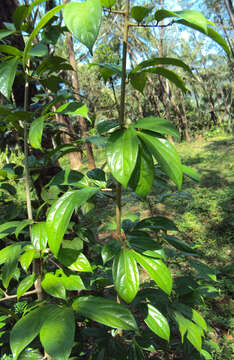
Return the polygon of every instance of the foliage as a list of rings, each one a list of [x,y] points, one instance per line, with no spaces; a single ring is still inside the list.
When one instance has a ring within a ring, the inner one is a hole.
[[[62,36],[68,30],[92,52],[98,35],[102,17],[102,6],[112,7],[115,3],[96,0],[88,0],[84,3],[72,3],[57,6],[48,11],[34,26],[30,21],[43,1],[35,1],[29,6],[20,6],[13,15],[12,32],[1,33],[3,41],[10,41],[8,35],[28,33],[24,51],[3,42],[0,49],[2,54],[0,66],[1,94],[5,96],[0,112],[3,123],[16,131],[20,143],[23,137],[24,153],[25,183],[28,217],[18,214],[0,225],[0,235],[3,242],[0,252],[1,276],[1,300],[8,305],[0,307],[2,328],[7,328],[3,345],[4,356],[11,351],[14,359],[37,358],[43,354],[56,360],[80,357],[91,359],[145,359],[148,352],[178,353],[182,358],[209,358],[209,354],[203,346],[207,325],[201,314],[195,308],[204,297],[204,288],[209,288],[206,282],[216,281],[216,273],[197,258],[200,254],[193,246],[173,235],[179,230],[174,222],[165,216],[152,216],[141,219],[122,219],[121,212],[124,200],[122,193],[131,191],[133,197],[144,201],[155,187],[155,181],[168,186],[168,181],[172,181],[178,189],[178,197],[190,197],[181,191],[183,177],[188,176],[198,180],[198,175],[188,167],[183,166],[175,148],[167,139],[168,135],[179,138],[179,133],[174,125],[159,116],[138,116],[132,121],[128,121],[125,110],[125,90],[127,80],[134,89],[143,92],[149,75],[156,74],[166,79],[186,93],[186,86],[182,78],[166,66],[179,67],[191,74],[189,67],[181,59],[158,56],[143,61],[126,72],[128,33],[130,26],[136,27],[142,22],[157,27],[165,18],[173,18],[172,22],[193,28],[213,39],[229,54],[229,48],[225,40],[212,29],[213,24],[197,11],[172,12],[167,10],[156,10],[152,17],[147,17],[154,9],[147,7],[130,9],[127,0],[124,12],[115,10],[121,17],[124,13],[124,42],[121,41],[122,55],[122,64],[92,63],[100,68],[100,75],[106,81],[115,76],[117,82],[121,81],[121,97],[116,120],[98,124],[98,136],[74,137],[72,144],[62,144],[60,135],[69,133],[69,124],[61,131],[60,124],[52,121],[58,114],[83,117],[89,120],[85,104],[78,102],[74,90],[60,74],[72,68],[63,58],[50,53],[50,44],[55,45],[58,39],[52,35],[54,29]],[[65,171],[57,166],[57,160],[65,154],[83,150],[84,145],[92,143],[105,146],[105,157],[110,175],[100,168],[92,169],[85,174],[69,169]],[[92,217],[92,210],[100,201],[105,202],[111,201],[116,208],[116,228],[108,242],[102,244],[97,239],[98,218]],[[199,272],[197,277],[180,276],[174,280],[168,265],[164,243],[169,243],[183,256],[188,257],[189,266]],[[1,191],[14,197],[18,193],[12,184],[22,175],[22,168],[13,164],[8,164],[1,169]],[[24,78],[25,97],[23,110],[15,107],[11,89],[18,69]],[[13,309],[9,301],[23,297],[27,299],[25,306]],[[30,101],[29,86],[34,83],[39,92]],[[66,27],[59,26],[57,14],[62,10]],[[30,172],[36,196],[32,202],[30,191]],[[141,276],[146,272],[149,282],[142,282]],[[53,149],[48,142],[51,135],[55,140]],[[67,94],[62,91],[63,87],[68,89]]]

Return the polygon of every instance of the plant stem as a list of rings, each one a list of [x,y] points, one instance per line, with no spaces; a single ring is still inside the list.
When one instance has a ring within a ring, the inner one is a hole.
[[[129,18],[129,13],[130,1],[126,0],[126,9],[124,13],[124,20],[123,39],[122,60],[122,66],[121,87],[121,93],[120,106],[119,121],[122,126],[124,125],[125,119],[125,100],[126,78],[126,70],[127,54],[128,40]],[[120,183],[117,183],[116,190],[116,222],[117,230],[116,228],[117,234],[120,238],[121,236],[121,202],[122,188]]]
[[[27,209],[28,219],[31,220],[33,219],[32,214],[32,209],[30,191],[30,174],[28,158],[28,124],[25,120],[24,123],[24,153],[25,173],[25,181],[26,195]],[[28,62],[25,76],[26,76],[25,82],[24,101],[24,111],[27,112],[28,110],[28,101],[29,89],[28,70],[29,62]]]
[[[11,295],[7,296],[3,297],[5,298],[0,298],[0,302],[7,301],[12,299],[16,299],[17,297],[17,295]],[[27,296],[32,295],[37,293],[37,290],[33,290],[31,291],[26,292],[21,296]],[[2,311],[1,307],[0,310],[1,311]]]

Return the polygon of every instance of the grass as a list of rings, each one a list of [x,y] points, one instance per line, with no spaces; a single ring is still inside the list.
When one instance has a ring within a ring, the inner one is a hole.
[[[232,355],[233,333],[233,295],[234,291],[233,278],[232,238],[234,223],[232,218],[234,193],[233,188],[233,170],[234,158],[232,138],[223,136],[187,143],[175,144],[184,164],[191,167],[201,175],[201,182],[197,183],[186,177],[183,186],[183,191],[192,195],[192,199],[189,200],[172,196],[160,201],[160,197],[166,190],[156,185],[147,202],[136,202],[136,198],[128,193],[123,195],[124,204],[123,211],[123,218],[130,218],[134,221],[138,217],[144,217],[154,215],[165,215],[174,220],[180,231],[179,237],[185,241],[194,244],[203,255],[201,260],[216,272],[217,280],[214,284],[218,291],[218,296],[207,300],[204,304],[199,305],[199,309],[205,317],[209,326],[208,337],[210,341],[205,346],[211,351],[213,360],[230,360]],[[17,182],[18,191],[16,196],[8,199],[8,203],[0,204],[0,223],[7,217],[8,221],[19,215],[26,214],[21,210],[25,207],[23,182]],[[94,211],[93,220],[99,218],[99,229],[102,233],[100,238],[105,238],[105,234],[114,229],[114,211],[112,203],[101,206],[102,199],[100,199],[100,206]],[[181,268],[188,273],[191,269],[189,265],[185,265],[183,259],[172,260],[171,265],[175,276],[180,275]],[[98,166],[103,165],[103,150],[96,152]],[[13,155],[10,161],[20,163],[22,160]],[[3,154],[0,158],[0,169],[3,165],[4,157]],[[62,161],[62,167],[67,167],[68,163],[66,159]],[[171,183],[170,191],[177,192]],[[84,172],[88,164],[84,163]],[[6,201],[6,194],[1,195]]]

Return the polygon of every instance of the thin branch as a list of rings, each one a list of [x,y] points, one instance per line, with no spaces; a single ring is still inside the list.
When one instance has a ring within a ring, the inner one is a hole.
[[[12,299],[16,299],[17,297],[17,295],[10,295],[8,296],[8,295],[3,298],[0,298],[0,302],[7,301]],[[26,292],[20,297],[24,296],[27,296],[35,294],[37,294],[37,290],[34,290]]]
[[[137,27],[152,28],[165,28],[170,26],[174,24],[175,22],[176,21],[171,21],[171,22],[165,25],[158,25],[158,23],[156,24],[141,24],[129,23],[128,25],[131,27]]]

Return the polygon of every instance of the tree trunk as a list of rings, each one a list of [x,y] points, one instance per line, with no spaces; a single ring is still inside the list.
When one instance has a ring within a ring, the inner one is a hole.
[[[233,7],[232,2],[231,0],[224,0],[225,5],[229,15],[232,25],[233,27],[234,25],[234,11]]]
[[[71,77],[72,85],[75,91],[74,95],[77,101],[80,101],[79,90],[79,84],[78,80],[77,67],[75,57],[72,35],[68,32],[67,31],[66,37],[69,55],[69,62],[73,69]],[[96,167],[92,147],[90,143],[85,143],[85,148],[87,156],[88,162],[88,167],[90,170]],[[88,135],[88,130],[86,120],[82,117],[78,117],[79,125],[80,123],[81,137],[85,139]],[[64,0],[64,3],[68,3],[70,1],[68,0]]]

